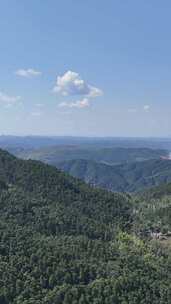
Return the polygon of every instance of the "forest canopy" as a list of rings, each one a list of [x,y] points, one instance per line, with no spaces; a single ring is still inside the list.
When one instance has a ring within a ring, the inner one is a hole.
[[[128,194],[111,193],[98,189],[94,189],[80,181],[50,166],[37,161],[29,161],[20,160],[1,149],[0,154],[0,304],[52,304],[73,304],[105,303],[118,304],[134,303],[139,304],[165,304],[171,302],[171,271],[170,267],[171,257],[168,243],[164,245],[159,241],[151,240],[150,236],[146,231],[161,229],[156,221],[156,214],[161,222],[162,215],[165,223],[167,218],[168,225],[166,230],[170,230],[170,196],[162,196],[156,203],[155,213],[151,211],[150,215],[146,218],[146,211],[153,199],[148,195],[148,202],[144,193],[141,198],[133,197]]]

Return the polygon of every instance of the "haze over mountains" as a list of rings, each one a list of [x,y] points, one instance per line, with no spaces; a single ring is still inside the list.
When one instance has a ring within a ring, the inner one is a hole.
[[[15,148],[15,147],[29,148],[33,149],[42,147],[62,145],[75,145],[79,146],[79,145],[95,147],[101,147],[105,148],[110,147],[134,148],[145,148],[160,149],[171,150],[171,137],[160,138],[152,137],[147,138],[147,137],[106,137],[85,137],[63,136],[22,136],[4,135],[0,135],[0,144],[2,148],[11,147]]]
[[[166,149],[162,149],[163,142],[169,146],[170,140],[153,139],[150,144],[160,147],[157,149],[148,148],[150,142],[149,139],[138,139],[137,142],[133,139],[119,139],[105,139],[69,138],[47,138],[42,137],[38,138],[30,137],[23,138],[9,137],[0,137],[0,142],[1,146],[5,146],[8,150],[17,156],[24,159],[30,159],[39,160],[54,166],[94,186],[103,188],[111,191],[128,192],[134,192],[138,191],[167,182],[171,181],[171,163],[169,159],[170,152]],[[119,142],[123,147],[116,146]],[[147,147],[141,147],[139,146],[147,144]],[[55,142],[57,145],[50,145]]]
[[[96,146],[97,145],[90,146],[79,144],[81,145],[62,145],[46,147],[43,147],[39,149],[35,149],[29,150],[26,149],[13,152],[17,154],[16,155],[25,159],[31,159],[40,160],[48,163],[52,165],[56,165],[60,162],[63,161],[76,160],[81,159],[94,161],[110,165],[114,165],[124,163],[148,160],[151,159],[158,159],[162,157],[167,157],[169,153],[165,150],[161,149],[156,150],[147,148],[126,148],[114,147],[108,148]]]

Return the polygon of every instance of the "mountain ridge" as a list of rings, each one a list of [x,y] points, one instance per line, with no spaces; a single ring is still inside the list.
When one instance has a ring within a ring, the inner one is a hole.
[[[158,159],[162,157],[167,157],[169,152],[166,150],[160,149],[140,148],[136,148],[108,147],[104,147],[85,145],[63,145],[47,147],[43,147],[39,149],[22,149],[19,147],[10,151],[15,153],[18,157],[25,159],[31,159],[40,160],[51,165],[55,165],[60,162],[63,161],[82,159],[95,161],[97,162],[109,164],[111,165],[125,163],[129,162],[142,161],[150,159]]]
[[[134,192],[142,190],[146,188],[150,188],[154,186],[171,181],[171,160],[166,160],[161,159],[157,160],[150,160],[142,162],[136,162],[118,165],[112,166],[91,161],[83,160],[73,160],[57,164],[57,167],[73,176],[81,179],[90,184],[94,186],[101,187],[111,191],[128,192]]]

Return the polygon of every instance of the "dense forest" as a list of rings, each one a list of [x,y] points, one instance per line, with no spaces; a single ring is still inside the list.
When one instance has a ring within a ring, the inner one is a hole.
[[[155,189],[133,197],[129,194],[113,193],[98,189],[94,189],[80,181],[55,168],[37,161],[27,160],[19,160],[7,152],[0,150],[0,304],[80,304],[171,304],[171,258],[169,233],[170,229],[171,193],[171,185],[167,185],[167,192],[161,186],[155,198]],[[164,240],[152,236],[156,233],[160,233],[165,236]]]
[[[171,181],[171,161],[164,159],[154,159],[154,160],[131,162],[126,163],[119,165],[112,166],[88,160],[74,160],[62,162],[57,164],[57,167],[73,176],[81,179],[90,184],[94,186],[103,188],[111,191],[128,192],[135,192],[140,191],[144,189],[159,185],[162,183],[167,183]]]

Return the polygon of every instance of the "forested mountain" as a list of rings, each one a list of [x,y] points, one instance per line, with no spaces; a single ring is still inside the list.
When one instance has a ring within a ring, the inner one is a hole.
[[[141,240],[138,236],[143,227],[137,225],[139,215],[134,211],[139,209],[140,200],[135,202],[131,195],[113,194],[102,190],[92,189],[87,185],[59,171],[55,168],[36,161],[24,161],[16,158],[4,151],[0,151],[0,303],[5,304],[84,304],[94,303],[105,304],[133,304],[169,304],[171,299],[171,283],[170,256],[169,252],[148,241]]]
[[[150,160],[142,162],[136,162],[119,165],[112,166],[91,161],[83,160],[75,160],[64,162],[57,164],[57,167],[75,177],[79,178],[92,185],[98,187],[104,188],[113,191],[126,192],[124,191],[131,192],[140,191],[144,189],[162,184],[171,181],[171,160],[165,160],[159,159],[157,160]]]
[[[136,202],[136,213],[134,219],[134,231],[136,231],[142,235],[147,236],[151,235],[155,239],[159,239],[162,245],[167,245],[171,253],[171,183],[167,184],[163,184],[157,187],[154,187],[146,191],[140,193],[135,200]]]
[[[159,199],[164,197],[165,196],[171,196],[171,183],[163,183],[156,187],[153,187],[144,191],[143,190],[141,194],[142,196],[143,197],[147,199]]]
[[[95,161],[101,163],[109,164],[111,165],[130,162],[141,161],[152,159],[158,159],[162,156],[168,156],[168,151],[160,149],[155,150],[147,148],[127,148],[111,147],[106,148],[97,146],[83,145],[61,145],[48,147],[48,146],[37,149],[20,149],[22,148],[15,149],[9,148],[9,150],[21,158],[39,160],[52,165],[56,166],[60,162],[71,160],[77,160],[81,159]]]

